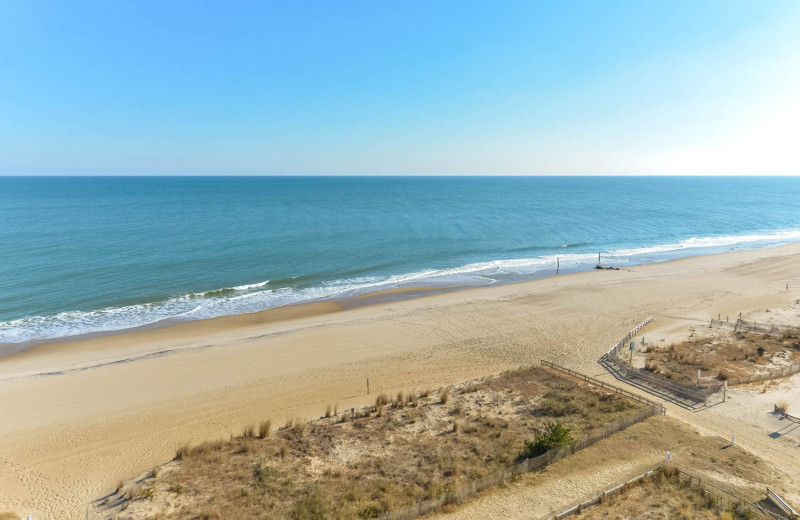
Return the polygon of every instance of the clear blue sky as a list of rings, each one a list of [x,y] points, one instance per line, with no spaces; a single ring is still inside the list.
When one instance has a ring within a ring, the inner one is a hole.
[[[800,127],[800,2],[795,0],[641,1],[349,1],[289,2],[73,1],[1,0],[0,5],[0,175],[139,174],[800,174]]]

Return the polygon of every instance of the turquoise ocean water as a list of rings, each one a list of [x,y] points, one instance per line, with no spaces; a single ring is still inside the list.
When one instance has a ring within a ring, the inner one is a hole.
[[[623,266],[682,256],[783,244],[800,239],[800,178],[630,177],[425,177],[258,177],[130,177],[0,178],[0,345],[127,328],[173,320],[191,320],[260,310],[288,304],[349,296],[395,287],[421,285],[490,285],[551,275],[558,256],[563,270],[591,269],[601,251],[604,263]]]

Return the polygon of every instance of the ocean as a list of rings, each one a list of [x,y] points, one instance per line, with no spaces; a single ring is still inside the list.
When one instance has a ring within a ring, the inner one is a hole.
[[[800,240],[800,178],[755,177],[0,177],[0,344],[19,343],[256,311],[294,303],[340,298],[404,286],[476,286],[506,283],[555,274],[557,258],[562,272],[590,269],[596,265],[598,252],[604,265],[627,266],[683,256],[771,246]]]

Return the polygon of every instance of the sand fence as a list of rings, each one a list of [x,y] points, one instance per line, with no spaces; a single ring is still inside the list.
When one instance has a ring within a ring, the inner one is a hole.
[[[776,520],[790,520],[795,517],[780,514],[769,510],[757,503],[751,502],[730,491],[726,490],[690,473],[681,470],[670,464],[655,466],[645,472],[623,482],[591,498],[582,501],[549,518],[548,520],[559,520],[580,514],[590,508],[604,503],[610,498],[625,492],[632,486],[645,480],[651,479],[664,472],[671,471],[677,476],[682,485],[693,487],[724,501],[732,505],[737,505],[760,517]],[[766,498],[770,500],[770,495],[775,495],[767,488]],[[776,500],[782,500],[778,497],[771,499],[774,504]]]
[[[719,392],[723,387],[725,383],[714,383],[704,386],[692,385],[670,380],[641,369],[634,368],[622,358],[621,354],[634,336],[643,328],[653,321],[653,317],[649,317],[639,325],[633,329],[600,358],[599,363],[612,372],[616,371],[622,378],[638,382],[646,390],[650,391],[654,389],[659,391],[666,398],[673,396],[690,400],[696,403],[702,403],[706,404],[709,397]]]
[[[665,414],[665,408],[662,404],[585,375],[543,360],[541,364],[551,369],[571,376],[647,405],[645,409],[632,416],[621,418],[592,433],[585,435],[572,444],[551,450],[537,457],[530,458],[486,476],[460,485],[439,496],[388,512],[379,518],[387,520],[411,520],[435,512],[441,507],[448,504],[459,504],[491,487],[511,480],[518,475],[539,470],[578,451],[586,448],[618,432],[655,415]]]

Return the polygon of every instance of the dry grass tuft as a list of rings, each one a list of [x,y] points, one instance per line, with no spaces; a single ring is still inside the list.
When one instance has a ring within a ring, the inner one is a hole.
[[[190,452],[190,448],[188,444],[184,443],[177,448],[175,458],[179,460],[184,460],[188,456]]]
[[[255,426],[252,424],[246,425],[243,431],[243,437],[246,438],[254,438],[255,436]]]
[[[261,439],[265,439],[269,437],[271,433],[271,420],[266,420],[259,423],[259,436]]]
[[[790,405],[787,401],[780,401],[776,406],[777,409],[785,414],[788,413]]]
[[[390,401],[388,396],[384,393],[380,393],[376,398],[375,403],[375,407],[388,405]]]
[[[449,391],[450,390],[446,389],[440,394],[440,402],[442,405],[446,405],[449,400]]]

